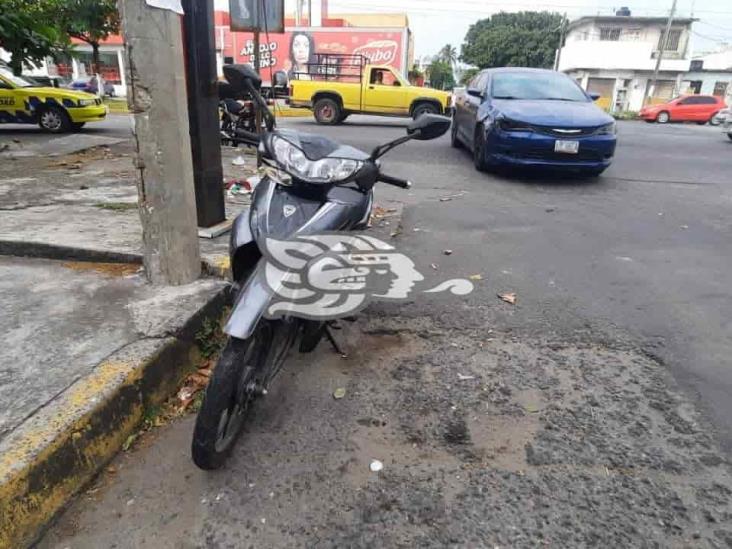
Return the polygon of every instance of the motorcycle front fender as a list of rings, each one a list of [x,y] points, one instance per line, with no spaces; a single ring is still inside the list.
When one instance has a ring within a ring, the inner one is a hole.
[[[245,339],[251,336],[257,324],[264,313],[271,300],[273,292],[266,280],[266,261],[262,259],[239,293],[233,307],[227,323],[224,328],[224,332],[229,336],[241,339]]]

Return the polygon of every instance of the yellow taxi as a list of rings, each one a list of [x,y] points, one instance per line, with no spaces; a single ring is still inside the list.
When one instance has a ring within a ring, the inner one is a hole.
[[[108,110],[99,97],[88,93],[65,89],[39,86],[22,77],[16,76],[7,68],[0,65],[0,123],[38,124],[43,130],[53,133],[60,133],[79,130],[88,122],[105,120]]]

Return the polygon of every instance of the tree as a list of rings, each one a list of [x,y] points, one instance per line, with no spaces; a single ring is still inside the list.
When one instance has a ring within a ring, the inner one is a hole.
[[[92,71],[96,74],[99,70],[99,49],[100,43],[112,34],[118,34],[120,27],[120,20],[116,5],[116,0],[59,0],[61,7],[60,15],[64,31],[71,37],[84,41],[92,47]]]
[[[480,69],[474,67],[470,67],[472,68],[465,69],[460,78],[460,84],[464,86],[468,84],[475,76],[479,71]]]
[[[450,89],[454,87],[455,83],[452,68],[449,64],[439,59],[434,61],[429,65],[428,69],[430,84],[431,87],[437,89]]]
[[[437,56],[439,60],[443,61],[453,67],[457,61],[458,56],[456,48],[450,44],[447,44],[441,48]]]
[[[10,53],[9,65],[14,74],[21,75],[24,64],[40,64],[48,57],[56,58],[62,53],[68,51],[68,38],[62,30],[45,22],[53,19],[55,4],[53,0],[48,1],[16,0],[3,0],[3,5],[0,11],[0,47]]]
[[[471,25],[462,46],[461,61],[483,68],[506,66],[517,66],[551,68],[554,62],[555,52],[559,39],[559,30],[562,19],[561,14],[545,12],[523,12],[511,13],[501,12]]]

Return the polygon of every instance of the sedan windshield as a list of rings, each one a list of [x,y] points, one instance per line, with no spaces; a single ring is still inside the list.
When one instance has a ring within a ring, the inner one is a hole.
[[[577,84],[568,77],[558,73],[517,72],[503,72],[492,75],[491,96],[496,99],[545,100],[588,102],[588,98]]]
[[[33,87],[37,85],[21,77],[15,75],[9,70],[3,67],[0,67],[0,75],[17,87]]]

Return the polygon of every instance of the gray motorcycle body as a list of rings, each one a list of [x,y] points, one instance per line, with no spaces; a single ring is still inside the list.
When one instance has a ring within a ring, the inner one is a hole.
[[[229,252],[234,283],[239,289],[230,317],[224,329],[229,336],[244,339],[250,336],[271,301],[274,291],[268,282],[265,273],[266,261],[261,251],[267,237],[282,239],[331,231],[347,231],[363,228],[367,225],[373,203],[373,190],[366,191],[350,186],[284,186],[265,175],[253,192],[251,207],[237,217],[232,228]]]

